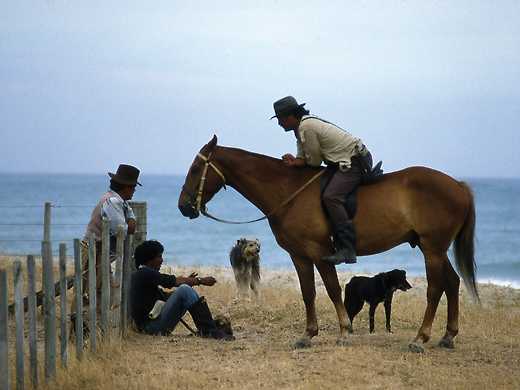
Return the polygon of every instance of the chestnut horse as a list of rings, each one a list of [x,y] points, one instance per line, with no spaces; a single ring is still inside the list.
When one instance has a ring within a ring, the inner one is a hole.
[[[397,172],[386,174],[376,183],[359,187],[357,212],[354,221],[357,234],[356,247],[359,256],[380,253],[403,243],[409,243],[413,247],[418,246],[424,255],[427,279],[427,305],[422,324],[410,347],[414,351],[424,351],[418,341],[427,342],[430,338],[432,324],[441,295],[445,293],[447,297],[447,322],[445,334],[438,345],[453,348],[458,329],[459,305],[459,277],[450,263],[446,252],[453,241],[457,267],[471,295],[478,301],[475,277],[474,244],[475,214],[473,196],[468,186],[440,172],[424,167],[411,167]],[[289,253],[297,272],[306,310],[306,327],[304,335],[295,346],[310,346],[310,339],[319,333],[315,307],[315,290],[314,265],[318,270],[336,310],[340,327],[339,343],[346,342],[347,318],[335,266],[320,259],[332,253],[331,228],[321,205],[319,179],[315,181],[283,207],[277,207],[307,183],[321,168],[288,168],[281,160],[239,149],[217,146],[217,139],[215,135],[212,140],[202,148],[189,169],[178,203],[181,213],[188,218],[196,218],[207,202],[225,185],[231,186],[268,216],[268,222],[279,245]]]

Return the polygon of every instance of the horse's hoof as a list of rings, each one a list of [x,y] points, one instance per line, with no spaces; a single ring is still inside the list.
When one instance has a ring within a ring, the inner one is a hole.
[[[311,339],[307,337],[305,337],[298,339],[293,345],[295,349],[311,348]]]
[[[353,334],[353,329],[352,325],[347,325],[347,329],[348,333]]]
[[[336,345],[338,346],[345,347],[350,345],[349,341],[347,337],[339,337],[336,341]]]
[[[408,346],[409,351],[415,353],[424,353],[424,347],[415,342],[411,342]]]
[[[439,347],[444,348],[450,349],[454,349],[455,347],[453,339],[447,338],[443,338],[439,341],[438,345]]]

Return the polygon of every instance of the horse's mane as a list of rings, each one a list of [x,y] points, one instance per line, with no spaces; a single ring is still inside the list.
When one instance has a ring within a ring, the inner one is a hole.
[[[318,172],[320,170],[325,168],[321,167],[311,167],[307,166],[295,169],[284,164],[282,160],[278,158],[249,151],[243,149],[221,146],[216,146],[220,149],[235,155],[240,155],[244,159],[248,159],[259,160],[269,166],[270,170],[284,175],[285,176],[291,176],[295,178],[305,178]]]

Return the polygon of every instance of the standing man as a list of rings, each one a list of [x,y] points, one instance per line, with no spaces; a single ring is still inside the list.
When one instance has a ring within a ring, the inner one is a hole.
[[[109,172],[110,180],[110,187],[108,191],[103,194],[92,212],[82,243],[82,259],[84,272],[88,267],[88,243],[89,237],[93,236],[96,244],[96,285],[99,296],[101,284],[101,279],[98,272],[100,268],[101,251],[102,218],[108,218],[110,226],[110,261],[115,260],[116,240],[117,227],[121,225],[125,228],[125,235],[135,233],[136,223],[133,211],[128,202],[133,196],[137,185],[142,186],[138,181],[140,171],[135,167],[130,165],[120,164],[115,174]],[[86,291],[88,286],[88,278],[84,276],[83,285],[83,291]]]
[[[326,256],[322,259],[335,264],[346,263],[356,263],[355,244],[356,240],[354,226],[344,206],[347,195],[354,191],[360,183],[364,171],[372,169],[372,156],[361,140],[335,125],[318,117],[309,115],[310,111],[304,108],[305,103],[299,105],[293,96],[287,96],[273,103],[275,114],[271,119],[276,117],[280,126],[286,131],[293,131],[297,141],[297,155],[286,154],[281,158],[285,164],[292,167],[320,166],[323,161],[334,171],[322,195],[322,200],[329,217],[334,232],[336,251],[333,255]]]

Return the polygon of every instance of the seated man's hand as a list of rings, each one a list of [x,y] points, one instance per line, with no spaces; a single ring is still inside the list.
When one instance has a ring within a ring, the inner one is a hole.
[[[211,276],[206,276],[208,277],[201,277],[200,280],[200,284],[203,285],[208,286],[212,286],[216,283],[216,279],[215,278]]]

